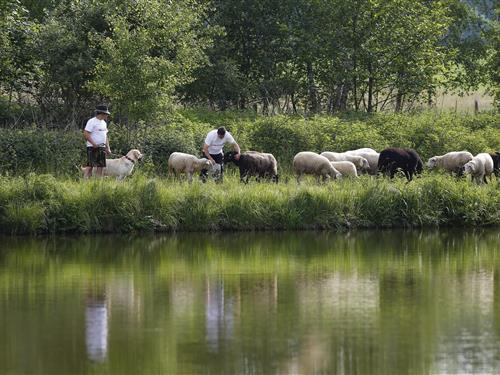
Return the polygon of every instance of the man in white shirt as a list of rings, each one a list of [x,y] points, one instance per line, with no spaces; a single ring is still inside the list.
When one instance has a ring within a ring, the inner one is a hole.
[[[223,175],[223,147],[225,143],[229,143],[233,145],[233,149],[235,152],[234,156],[235,160],[239,160],[240,156],[240,148],[232,136],[224,127],[220,127],[209,132],[206,137],[203,148],[203,154],[210,160],[215,164],[216,163],[220,165],[220,181],[222,181]],[[202,181],[205,182],[208,174],[208,170],[202,170],[201,175]]]
[[[95,166],[96,169],[95,175],[102,178],[103,172],[103,168],[106,167],[106,154],[110,154],[109,139],[107,135],[108,130],[106,121],[110,113],[106,105],[97,105],[95,111],[95,117],[88,120],[84,130],[84,136],[86,140],[87,152],[87,164],[84,173],[84,178],[88,178],[92,176],[92,171]]]

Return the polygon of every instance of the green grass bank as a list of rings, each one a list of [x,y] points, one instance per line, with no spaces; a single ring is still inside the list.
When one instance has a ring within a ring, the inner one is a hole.
[[[0,177],[0,231],[6,234],[73,233],[172,231],[276,230],[337,229],[369,228],[461,226],[500,226],[500,183],[497,179],[485,186],[478,186],[466,180],[459,180],[443,175],[425,175],[408,184],[402,179],[389,180],[364,176],[356,180],[344,180],[318,186],[310,180],[299,186],[293,181],[277,184],[240,184],[236,176],[228,176],[222,186],[212,183],[202,184],[197,181],[191,185],[160,178],[152,179],[140,175],[122,183],[111,180],[80,181],[68,179],[57,179],[50,175],[29,174],[23,177]]]

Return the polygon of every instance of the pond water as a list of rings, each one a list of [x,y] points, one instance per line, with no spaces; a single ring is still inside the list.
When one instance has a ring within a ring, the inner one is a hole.
[[[154,235],[137,237],[111,236],[20,238],[0,238],[0,374],[380,374],[432,374],[497,373],[500,369],[500,232],[499,228],[479,230],[398,231],[211,234]]]

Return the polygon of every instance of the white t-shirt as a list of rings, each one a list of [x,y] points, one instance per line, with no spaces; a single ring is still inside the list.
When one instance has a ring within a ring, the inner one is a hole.
[[[222,153],[223,146],[227,142],[231,144],[236,143],[234,139],[231,134],[227,130],[222,140],[217,133],[217,128],[208,133],[204,143],[209,146],[207,151],[211,154],[216,155]]]
[[[96,145],[106,144],[107,138],[107,131],[108,133],[106,121],[97,119],[99,118],[94,117],[94,118],[89,119],[84,129],[90,133],[91,133],[91,138]],[[87,141],[87,147],[92,147],[91,143]]]

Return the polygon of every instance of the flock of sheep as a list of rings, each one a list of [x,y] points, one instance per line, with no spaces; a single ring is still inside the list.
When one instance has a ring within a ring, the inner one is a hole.
[[[392,178],[397,171],[401,170],[405,175],[408,181],[412,180],[414,174],[422,173],[424,165],[416,150],[404,148],[386,148],[380,153],[368,147],[340,153],[334,152],[324,152],[320,154],[308,151],[300,152],[293,158],[293,168],[299,185],[303,175],[314,175],[319,183],[321,178],[324,182],[330,178],[335,179],[343,177],[357,177],[362,173],[377,175],[378,173],[387,174]],[[493,173],[500,178],[500,153],[480,153],[474,157],[469,151],[454,151],[446,154],[430,158],[426,164],[429,169],[439,168],[458,176],[465,175],[470,175],[478,184],[487,183],[487,177],[491,177]],[[278,165],[276,159],[272,154],[253,151],[242,152],[239,159],[235,161],[233,152],[224,153],[224,163],[232,162],[239,167],[241,182],[248,182],[249,177],[266,178],[278,183]],[[190,183],[194,173],[203,170],[220,171],[220,165],[213,165],[207,158],[198,158],[193,155],[178,152],[174,152],[169,156],[168,165],[170,174],[176,175],[182,173],[186,174]]]

